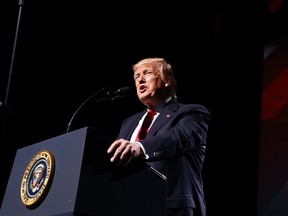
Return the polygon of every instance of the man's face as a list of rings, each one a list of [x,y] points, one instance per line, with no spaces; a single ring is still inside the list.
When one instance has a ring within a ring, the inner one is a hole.
[[[148,103],[148,104],[153,106],[153,104],[159,102],[162,98],[161,90],[163,89],[165,84],[161,78],[160,73],[158,67],[155,66],[157,65],[149,64],[143,64],[136,69],[134,73],[134,78],[137,91],[137,95],[140,100],[141,101],[145,104]]]

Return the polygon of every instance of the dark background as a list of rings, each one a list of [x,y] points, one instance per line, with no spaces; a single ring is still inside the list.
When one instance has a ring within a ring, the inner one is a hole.
[[[144,108],[137,100],[134,90],[131,66],[139,60],[148,57],[164,57],[171,63],[178,81],[178,100],[184,103],[199,103],[204,105],[210,110],[212,117],[208,140],[207,154],[204,171],[206,198],[210,215],[256,215],[260,113],[261,105],[263,46],[282,41],[287,32],[284,25],[287,20],[287,3],[283,2],[278,9],[271,10],[271,2],[277,5],[277,1],[238,3],[223,0],[199,2],[176,3],[143,1],[137,3],[73,1],[25,1],[25,5],[19,8],[18,1],[4,0],[0,8],[1,24],[0,45],[0,52],[1,140],[1,201],[3,196],[15,154],[17,149],[65,133],[70,119],[79,106],[90,96],[106,86],[114,90],[124,86],[130,86],[132,90],[128,97],[114,101],[94,102],[78,116],[75,128],[90,125],[112,137],[116,136],[123,118]],[[13,49],[17,23],[20,25],[15,55],[13,59]],[[21,10],[20,23],[17,21]]]

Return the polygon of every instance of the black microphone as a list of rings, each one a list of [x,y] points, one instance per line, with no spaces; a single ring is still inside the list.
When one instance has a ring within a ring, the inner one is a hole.
[[[66,132],[69,132],[75,117],[80,110],[84,109],[82,108],[89,105],[89,103],[93,102],[97,102],[110,100],[112,101],[118,98],[122,98],[128,95],[129,90],[130,92],[130,87],[126,86],[127,87],[122,87],[115,91],[108,90],[110,89],[106,87],[104,87],[93,94],[84,101],[77,109],[73,114],[68,124],[68,128],[67,128]],[[101,93],[105,94],[103,96],[99,96],[100,94]],[[96,95],[98,97],[95,99]]]
[[[129,91],[130,91],[130,87],[126,86],[127,87],[122,87],[115,91],[112,91],[108,90],[107,93],[107,99],[112,101],[118,98],[122,98],[128,95]]]

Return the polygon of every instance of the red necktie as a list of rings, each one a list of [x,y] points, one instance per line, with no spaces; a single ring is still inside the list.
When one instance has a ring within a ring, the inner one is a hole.
[[[138,141],[145,138],[147,134],[149,128],[152,122],[153,118],[157,113],[154,111],[149,109],[147,114],[145,118],[139,131],[135,141]]]

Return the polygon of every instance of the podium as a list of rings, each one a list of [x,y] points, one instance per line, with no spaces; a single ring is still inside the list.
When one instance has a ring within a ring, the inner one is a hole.
[[[166,179],[163,175],[147,165],[143,160],[136,160],[132,162],[126,167],[122,167],[114,165],[110,162],[110,157],[107,152],[108,146],[113,142],[110,138],[96,129],[88,127],[84,127],[56,137],[22,148],[17,150],[2,204],[0,216],[95,216],[116,216],[161,216],[166,214]],[[33,175],[38,172],[38,179],[43,180],[38,184],[43,187],[37,191]],[[41,178],[39,176],[42,167]]]

